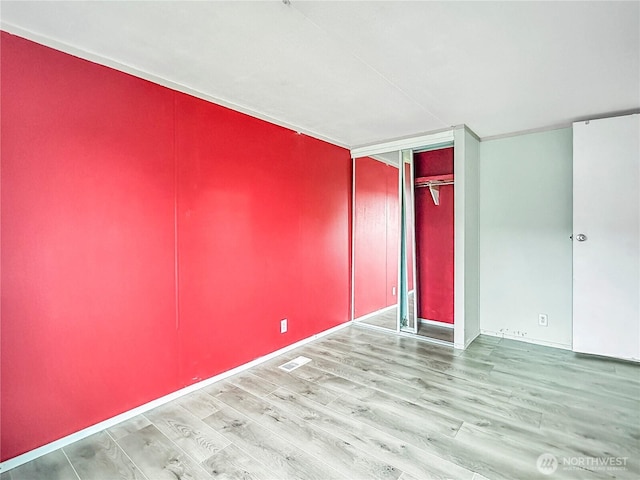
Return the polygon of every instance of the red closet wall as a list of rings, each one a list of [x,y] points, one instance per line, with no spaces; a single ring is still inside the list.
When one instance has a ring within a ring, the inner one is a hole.
[[[399,253],[399,216],[398,169],[376,160],[364,157],[356,159],[354,230],[354,309],[356,318],[397,303],[397,292],[393,295],[393,288],[397,286]]]
[[[348,320],[349,313],[350,158],[346,150],[96,64],[76,58],[2,32],[1,42],[1,173],[1,457],[3,461]],[[289,333],[279,334],[279,319],[289,318]]]
[[[428,188],[415,188],[416,213],[416,240],[418,287],[418,317],[450,324],[454,322],[454,185],[440,186],[439,206],[435,205]],[[453,174],[454,163],[453,147],[414,154],[415,178],[435,175]]]

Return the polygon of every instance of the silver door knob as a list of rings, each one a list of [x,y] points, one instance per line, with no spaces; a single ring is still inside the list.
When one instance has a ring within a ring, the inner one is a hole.
[[[576,236],[576,240],[580,242],[583,242],[587,240],[587,236],[584,234],[577,234]]]

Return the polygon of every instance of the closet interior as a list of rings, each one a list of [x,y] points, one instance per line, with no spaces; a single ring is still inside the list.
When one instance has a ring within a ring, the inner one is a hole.
[[[424,336],[453,343],[454,313],[454,191],[453,146],[414,153],[415,223],[417,298],[418,333]]]

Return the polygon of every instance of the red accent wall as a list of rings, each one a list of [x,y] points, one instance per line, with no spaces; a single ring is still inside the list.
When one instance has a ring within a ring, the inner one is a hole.
[[[435,206],[428,188],[415,188],[416,214],[416,241],[418,288],[418,317],[450,324],[454,322],[454,185],[440,186],[440,205]],[[448,148],[415,154],[414,159],[415,177],[421,177],[453,173],[453,148]]]
[[[209,377],[257,357],[345,321],[348,317],[349,297],[348,249],[349,245],[350,159],[346,150],[181,94],[176,100],[178,180],[179,321],[183,332],[181,336],[181,382],[188,383]],[[286,336],[279,333],[279,321],[282,317],[289,319],[289,331]]]
[[[349,313],[350,156],[349,151],[2,32],[1,41],[1,265],[1,457],[3,461],[348,320]],[[279,334],[279,319],[289,318],[289,333]]]
[[[393,287],[397,287],[399,252],[399,216],[398,169],[368,157],[356,159],[355,177],[354,248],[354,309],[356,318],[397,303],[397,293],[393,296]]]

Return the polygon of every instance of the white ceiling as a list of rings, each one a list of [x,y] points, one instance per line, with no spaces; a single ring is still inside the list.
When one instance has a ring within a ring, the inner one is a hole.
[[[1,1],[0,6],[2,29],[104,64],[186,91],[344,146],[351,147],[428,132],[465,123],[482,138],[565,124],[574,120],[640,110],[640,2],[472,2],[416,1],[335,2],[291,0],[290,6],[278,0],[256,2],[240,1],[70,1]]]

